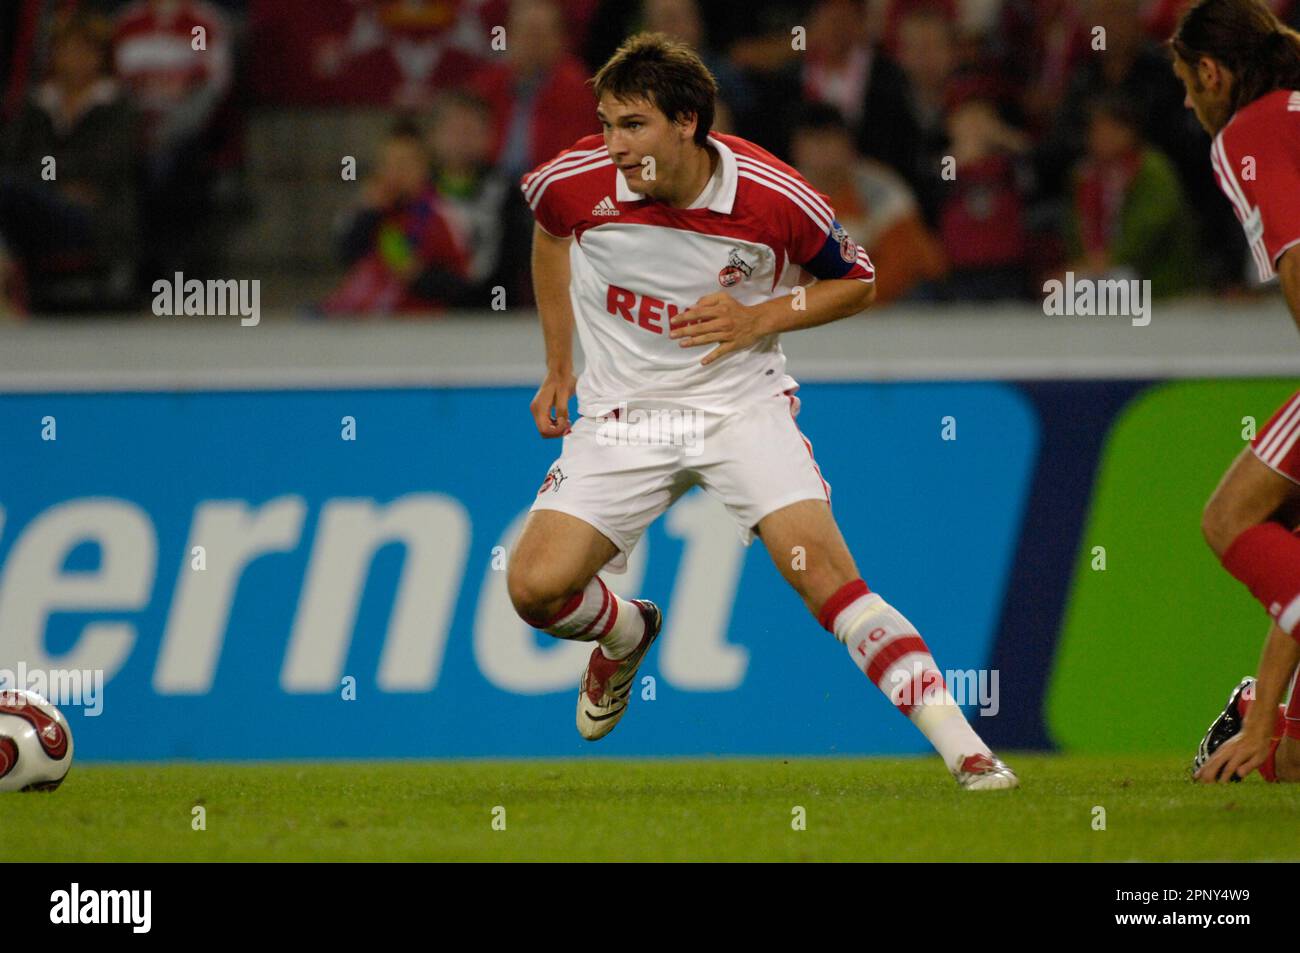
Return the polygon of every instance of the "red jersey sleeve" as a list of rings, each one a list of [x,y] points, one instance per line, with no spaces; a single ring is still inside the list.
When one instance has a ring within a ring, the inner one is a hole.
[[[780,187],[784,241],[788,257],[810,274],[821,280],[852,279],[870,282],[875,280],[874,268],[865,250],[853,240],[838,221],[827,199],[791,168],[786,167],[787,171],[771,173],[783,177],[775,181]]]
[[[583,208],[574,195],[574,190],[565,187],[565,182],[603,163],[608,156],[601,136],[589,136],[579,140],[570,148],[523,176],[520,183],[521,191],[540,227],[551,235],[558,237],[569,237],[582,219]]]
[[[1264,242],[1273,266],[1286,250],[1300,243],[1300,108],[1285,115],[1285,134],[1271,140],[1273,147],[1266,160],[1260,159],[1254,193],[1261,213],[1264,230]]]
[[[1236,209],[1251,245],[1261,243],[1268,270],[1261,265],[1261,278],[1271,277],[1272,268],[1284,252],[1300,243],[1300,92],[1279,90],[1248,106],[1240,122],[1233,122],[1221,133],[1215,146],[1214,167],[1223,190]]]

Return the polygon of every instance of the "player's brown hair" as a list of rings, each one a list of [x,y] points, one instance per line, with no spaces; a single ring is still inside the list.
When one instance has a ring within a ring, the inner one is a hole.
[[[1187,65],[1194,68],[1202,57],[1208,57],[1228,68],[1236,78],[1230,105],[1233,112],[1275,89],[1300,89],[1300,34],[1283,24],[1261,0],[1201,0],[1184,13],[1168,46]]]
[[[688,46],[660,33],[639,33],[626,40],[591,80],[597,99],[608,93],[621,102],[641,98],[647,99],[674,122],[693,114],[698,119],[693,141],[703,146],[714,122],[717,85],[715,79],[696,53]]]

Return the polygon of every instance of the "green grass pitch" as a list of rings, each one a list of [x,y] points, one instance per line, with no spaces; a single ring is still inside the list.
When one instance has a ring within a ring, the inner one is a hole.
[[[669,760],[457,761],[120,765],[77,765],[57,792],[0,795],[0,827],[10,861],[538,860],[1027,861],[1300,860],[1300,787],[1264,784],[1257,776],[1241,784],[1205,787],[1187,781],[1185,757],[1009,756],[1023,783],[1018,792],[960,792],[934,758],[794,758]],[[192,829],[196,804],[206,811],[206,830]],[[1095,806],[1105,808],[1106,830],[1093,830]],[[493,830],[494,808],[504,808],[505,830]],[[806,830],[793,830],[796,806],[806,813]]]

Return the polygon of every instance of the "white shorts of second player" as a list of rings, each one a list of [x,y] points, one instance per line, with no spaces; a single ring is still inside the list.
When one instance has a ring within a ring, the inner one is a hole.
[[[620,552],[604,567],[607,572],[624,573],[629,555],[648,526],[691,487],[698,485],[721,502],[737,523],[743,544],[749,545],[760,519],[799,500],[830,500],[830,490],[814,460],[811,445],[795,424],[800,400],[788,390],[726,415],[679,408],[645,407],[620,408],[603,417],[580,417],[563,439],[562,455],[551,467],[531,509],[561,511],[585,521],[611,540]]]

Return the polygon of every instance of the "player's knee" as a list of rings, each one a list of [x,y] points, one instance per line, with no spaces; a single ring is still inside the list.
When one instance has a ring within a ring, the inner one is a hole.
[[[522,620],[535,624],[551,618],[563,605],[569,594],[563,586],[558,585],[543,573],[517,568],[513,562],[507,572],[507,588],[513,607]]]
[[[519,568],[512,562],[507,571],[507,590],[516,613],[526,620],[542,618],[540,610],[546,601],[545,588],[535,574]]]

